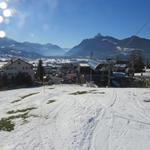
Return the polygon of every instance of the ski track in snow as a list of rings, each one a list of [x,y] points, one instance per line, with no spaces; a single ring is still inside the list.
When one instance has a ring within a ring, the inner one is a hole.
[[[10,116],[6,112],[13,110],[23,109],[33,107],[37,108],[29,112],[29,117],[25,123],[20,119],[13,120],[16,129],[10,132],[0,131],[0,150],[136,150],[149,150],[150,144],[150,102],[144,102],[144,100],[149,100],[150,94],[150,89],[132,89],[128,88],[124,89],[102,88],[91,88],[74,85],[57,85],[55,86],[48,86],[44,88],[34,88],[5,91],[0,92],[0,118],[4,118]],[[86,91],[87,93],[76,95],[73,93],[79,91]],[[23,99],[20,97],[34,93],[36,94],[28,96]],[[47,104],[49,100],[56,100],[53,103]],[[14,103],[11,103],[16,100],[21,100]]]

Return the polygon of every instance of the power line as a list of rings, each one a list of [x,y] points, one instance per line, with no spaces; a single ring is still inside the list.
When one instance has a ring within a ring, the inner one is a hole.
[[[150,23],[150,18],[147,20],[146,21],[137,31],[134,35],[135,36],[137,36],[145,27],[146,26]],[[127,42],[127,44],[122,48],[127,48],[127,46],[133,42],[136,37],[133,38]]]

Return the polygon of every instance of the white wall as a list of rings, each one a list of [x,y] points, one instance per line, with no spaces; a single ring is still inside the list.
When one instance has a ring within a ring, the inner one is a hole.
[[[34,72],[32,66],[33,65],[30,65],[24,62],[25,61],[18,60],[9,65],[5,67],[4,66],[3,72],[7,74],[9,78],[10,77],[15,76],[20,72],[23,73],[28,73],[31,77],[33,81],[34,79]]]

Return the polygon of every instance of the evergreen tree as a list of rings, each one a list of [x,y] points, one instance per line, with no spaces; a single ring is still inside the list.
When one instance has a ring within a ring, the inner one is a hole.
[[[134,72],[143,72],[144,67],[145,63],[144,65],[144,60],[141,52],[139,51],[132,51],[129,58],[129,63],[130,67],[134,69]]]
[[[42,60],[39,60],[38,67],[37,68],[36,77],[39,81],[43,81],[43,77],[45,73],[44,70],[43,64]]]

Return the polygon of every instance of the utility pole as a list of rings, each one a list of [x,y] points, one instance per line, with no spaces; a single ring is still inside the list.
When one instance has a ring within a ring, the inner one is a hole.
[[[92,80],[92,69],[90,67],[90,84]]]
[[[46,76],[43,76],[43,93],[45,96],[45,82]]]
[[[111,59],[107,59],[108,65],[108,82],[107,86],[110,87],[111,85],[111,69],[112,71],[111,64]]]
[[[92,69],[90,67],[90,86],[92,82]],[[92,60],[94,55],[93,51],[91,51],[90,56],[90,60]]]

